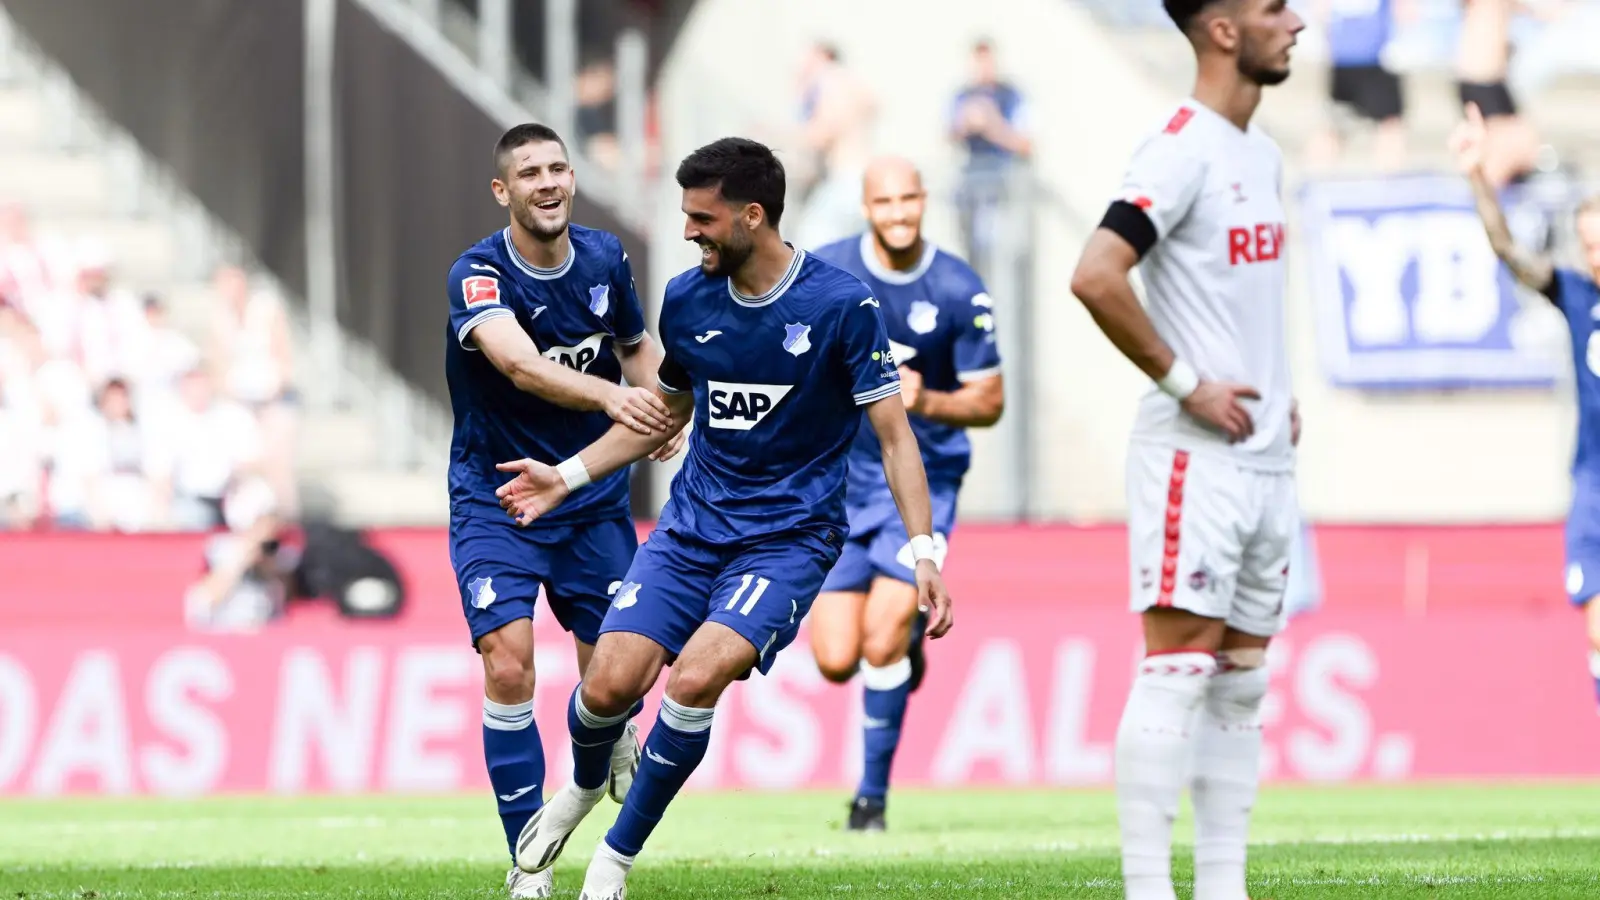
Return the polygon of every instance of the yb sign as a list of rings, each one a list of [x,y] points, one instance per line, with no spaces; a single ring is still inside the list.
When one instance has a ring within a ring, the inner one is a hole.
[[[1454,177],[1425,175],[1311,182],[1301,192],[1318,339],[1325,364],[1335,385],[1355,387],[1432,388],[1499,385],[1538,386],[1551,385],[1564,362],[1547,350],[1548,342],[1537,338],[1552,310],[1521,302],[1511,277],[1492,252],[1464,181]]]

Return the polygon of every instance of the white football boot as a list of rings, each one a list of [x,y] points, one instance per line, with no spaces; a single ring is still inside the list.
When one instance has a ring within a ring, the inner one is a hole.
[[[613,746],[611,760],[611,769],[607,785],[607,791],[612,800],[620,805],[624,802],[636,775],[641,756],[641,747],[638,738],[638,725],[634,722],[629,720],[623,734]]]
[[[522,830],[517,840],[516,865],[525,873],[538,873],[549,869],[559,857],[572,833],[605,794],[605,789],[586,791],[569,782],[549,799],[529,820]]]
[[[512,900],[547,900],[553,896],[553,871],[548,870],[534,874],[527,873],[513,866],[508,872],[506,878],[506,886]]]
[[[623,856],[615,851],[602,839],[587,870],[579,900],[626,900],[626,879],[634,862],[633,858]]]

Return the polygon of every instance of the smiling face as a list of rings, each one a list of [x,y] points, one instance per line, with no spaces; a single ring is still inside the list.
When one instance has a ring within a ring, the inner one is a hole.
[[[890,253],[899,253],[912,249],[920,239],[926,196],[919,174],[913,165],[904,160],[888,159],[876,163],[869,168],[864,181],[863,196],[864,212],[876,242]]]
[[[737,206],[725,200],[719,186],[684,188],[681,208],[686,218],[684,239],[698,244],[701,249],[700,268],[709,277],[731,277],[750,257],[754,248],[753,231],[764,217],[759,204],[749,203]]]
[[[553,141],[531,141],[505,151],[500,177],[492,182],[493,191],[500,205],[509,209],[512,216],[522,228],[539,240],[553,240],[566,231],[570,220],[572,199],[575,193],[575,174],[561,144]]]

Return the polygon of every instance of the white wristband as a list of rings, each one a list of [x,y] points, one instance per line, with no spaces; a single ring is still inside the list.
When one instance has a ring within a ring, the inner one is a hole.
[[[590,474],[579,456],[574,455],[558,464],[555,469],[562,477],[569,491],[574,491],[590,483]]]
[[[1194,392],[1199,385],[1200,378],[1197,372],[1182,359],[1174,359],[1168,373],[1157,382],[1158,387],[1165,393],[1181,401]]]
[[[926,534],[918,534],[910,538],[909,544],[914,562],[926,559],[935,562],[936,568],[938,563],[936,556],[934,539]]]

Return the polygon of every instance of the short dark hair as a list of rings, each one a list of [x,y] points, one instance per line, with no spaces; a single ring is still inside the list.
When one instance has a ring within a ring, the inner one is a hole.
[[[719,188],[725,201],[737,205],[756,203],[762,207],[769,223],[776,228],[782,218],[786,188],[785,172],[781,163],[771,149],[761,143],[745,138],[730,137],[717,140],[694,151],[682,161],[676,172],[676,181],[682,189]]]
[[[524,123],[512,127],[501,136],[495,145],[494,158],[496,172],[504,173],[507,156],[518,148],[531,143],[553,142],[561,147],[563,156],[567,155],[567,148],[564,141],[555,130],[546,125],[538,123]]]
[[[1166,11],[1180,30],[1188,34],[1196,18],[1205,8],[1218,0],[1163,0],[1163,4]]]

